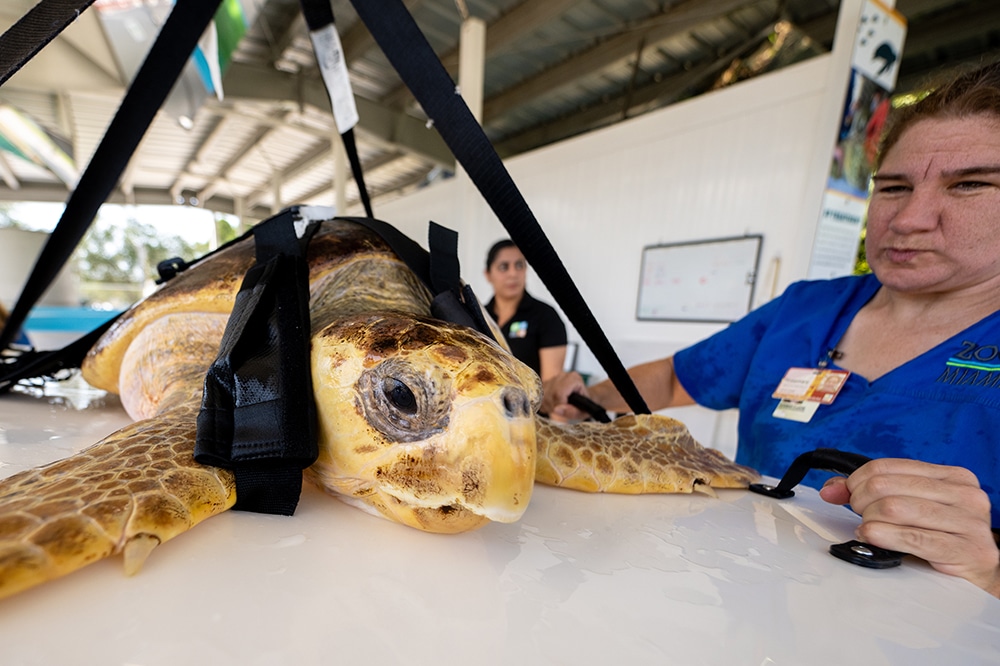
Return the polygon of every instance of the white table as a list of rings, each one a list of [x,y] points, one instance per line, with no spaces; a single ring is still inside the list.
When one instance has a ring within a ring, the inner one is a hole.
[[[843,665],[1000,663],[1000,602],[967,582],[938,573],[911,557],[894,570],[866,570],[831,557],[828,545],[851,538],[858,518],[845,509],[824,504],[814,491],[800,487],[795,498],[781,502],[742,491],[721,491],[718,497],[592,495],[539,486],[522,521],[455,536],[425,534],[368,515],[308,488],[293,518],[229,512],[158,548],[137,577],[126,578],[116,557],[0,602],[0,664],[95,664],[128,666],[326,664],[654,664]],[[80,411],[61,398],[0,397],[0,477],[65,456],[89,444],[128,421],[113,397]]]

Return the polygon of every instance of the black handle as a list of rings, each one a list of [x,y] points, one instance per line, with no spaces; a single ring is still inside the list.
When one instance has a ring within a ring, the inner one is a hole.
[[[792,488],[800,483],[807,473],[812,470],[824,470],[849,475],[872,459],[864,455],[827,448],[818,448],[797,457],[776,486],[759,483],[749,485],[751,491],[778,499],[786,499],[795,495]],[[905,553],[881,548],[859,541],[853,540],[844,543],[831,545],[829,550],[832,555],[848,562],[868,568],[883,569],[899,566]]]
[[[776,486],[761,483],[751,484],[750,489],[754,492],[781,499],[794,496],[793,488],[800,483],[807,473],[812,470],[825,470],[848,475],[872,459],[864,455],[827,448],[819,448],[800,455],[792,463],[780,481]]]
[[[580,393],[570,393],[567,399],[568,403],[581,410],[587,413],[598,422],[605,423],[610,423],[611,419],[607,414],[605,409],[595,402]]]

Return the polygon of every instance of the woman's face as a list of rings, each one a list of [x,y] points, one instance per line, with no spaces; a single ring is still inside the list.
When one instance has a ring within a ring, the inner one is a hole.
[[[526,262],[521,252],[516,247],[508,247],[499,251],[486,273],[487,280],[490,282],[497,297],[509,299],[520,298],[524,291],[526,278]]]
[[[882,284],[891,289],[909,293],[948,293],[969,288],[1000,283],[1000,119],[986,114],[957,119],[924,119],[909,127],[885,156],[874,180],[874,191],[869,204],[866,243],[868,262]]]

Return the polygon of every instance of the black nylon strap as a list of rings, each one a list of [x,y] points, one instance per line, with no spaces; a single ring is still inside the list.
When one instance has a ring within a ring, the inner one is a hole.
[[[371,230],[379,235],[424,284],[431,288],[430,264],[429,253],[417,243],[390,224],[379,219],[347,216],[338,216],[338,218],[359,224]]]
[[[458,233],[431,221],[429,229],[430,265],[431,290],[436,294],[431,306],[431,313],[437,318],[471,327],[492,338],[495,334],[486,321],[483,311],[470,286],[462,284],[460,276],[460,265],[457,254],[458,244]]]
[[[352,171],[366,215],[371,218],[374,217],[370,196],[365,183],[362,167],[357,149],[353,127],[341,135]]]
[[[562,308],[630,407],[635,413],[649,413],[648,408],[618,357],[481,127],[455,89],[455,85],[401,0],[382,0],[378,2],[351,0],[356,11],[451,150],[527,259]]]
[[[358,153],[353,128],[347,128],[341,135],[352,171],[367,217],[374,218],[370,197],[364,180],[362,167]],[[320,30],[328,26],[335,26],[335,20],[330,0],[300,0],[303,16],[310,32]],[[316,53],[317,60],[321,55]]]
[[[118,317],[115,317],[59,350],[51,351],[26,351],[17,356],[4,360],[0,365],[0,394],[6,393],[18,382],[22,380],[54,376],[61,371],[79,367],[86,354],[104,332],[112,326]]]
[[[42,0],[6,31],[0,38],[0,86],[4,83],[39,51],[60,33],[94,2],[94,0]]]
[[[483,315],[483,309],[470,286],[461,284],[457,254],[457,233],[430,221],[429,236],[430,252],[388,223],[372,218],[350,217],[337,217],[364,226],[379,235],[397,255],[431,291],[434,297],[431,307],[432,314],[437,318],[473,328],[495,340],[494,332]]]
[[[54,279],[80,241],[100,207],[110,194],[156,113],[165,99],[206,27],[213,16],[221,0],[178,0],[150,50],[92,158],[67,202],[63,214],[42,250],[0,336],[0,348],[6,348],[20,329],[31,309]]]
[[[236,478],[237,509],[285,515],[293,514],[301,493],[302,470],[314,462],[318,454],[316,438],[316,413],[311,384],[308,268],[305,246],[318,225],[308,226],[301,239],[296,235],[297,209],[292,207],[254,227],[257,263],[246,274],[227,325],[217,358],[206,374],[202,406],[197,421],[195,459],[203,464],[232,469]]]
[[[434,223],[430,223],[429,234],[431,285],[436,293],[452,289],[457,291],[460,286],[460,267],[457,254],[458,244],[458,235],[455,231]]]

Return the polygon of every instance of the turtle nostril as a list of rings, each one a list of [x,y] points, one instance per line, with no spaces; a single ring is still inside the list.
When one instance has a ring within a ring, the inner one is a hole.
[[[531,411],[530,402],[524,390],[516,387],[506,387],[501,394],[502,403],[507,417],[512,418],[529,416]]]

